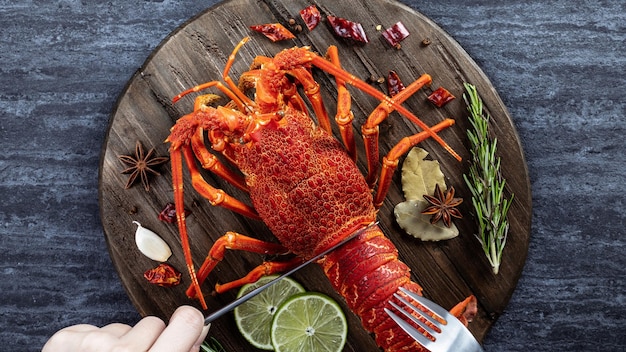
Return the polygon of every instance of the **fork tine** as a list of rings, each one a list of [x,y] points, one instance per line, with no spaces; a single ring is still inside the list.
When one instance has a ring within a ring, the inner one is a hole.
[[[421,345],[426,348],[433,342],[424,335],[418,330],[405,321],[393,312],[387,308],[384,308],[384,311],[408,334],[416,341]],[[400,309],[400,311],[404,313],[404,311]]]
[[[407,295],[419,303],[425,308],[432,312],[439,318],[445,321],[447,321],[446,317],[449,313],[443,308],[439,306],[430,300],[422,296],[420,296],[400,286],[400,291]]]
[[[468,329],[455,317],[440,306],[425,298],[403,288],[399,288],[400,292],[406,295],[404,298],[397,293],[393,296],[405,306],[389,301],[390,306],[403,314],[409,319],[401,318],[389,309],[385,308],[385,312],[391,317],[396,324],[406,332],[418,343],[427,349],[432,352],[447,352],[451,351],[468,352],[484,352],[481,346]],[[422,307],[418,307],[410,301],[416,302]],[[424,333],[420,332],[415,326],[423,329]],[[434,340],[430,340],[428,335],[432,336]],[[408,319],[416,325],[412,325]]]
[[[405,299],[397,294],[394,294],[394,297],[400,301],[406,306],[433,325],[440,329],[441,329],[441,322],[436,320]],[[427,325],[422,322],[418,320],[420,325],[421,326],[426,329],[430,329],[429,333],[433,334],[439,332],[433,330]],[[410,314],[406,316],[413,320],[417,320],[414,316]],[[434,313],[433,312],[427,309],[429,312]],[[401,310],[406,314],[405,310]],[[389,302],[392,304],[394,302]]]
[[[389,304],[391,305],[401,313],[413,322],[419,326],[431,335],[437,334],[439,332],[434,330],[422,321],[420,320],[415,316],[403,309],[398,305],[395,303],[390,301]],[[418,313],[420,317],[424,317],[424,313],[420,314],[419,313],[421,312],[416,312]]]

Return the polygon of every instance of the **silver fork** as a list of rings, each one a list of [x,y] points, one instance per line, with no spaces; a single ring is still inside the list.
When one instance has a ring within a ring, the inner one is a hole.
[[[389,309],[385,308],[385,312],[406,332],[421,345],[432,352],[446,352],[450,351],[461,352],[482,352],[484,351],[478,342],[467,328],[455,317],[443,308],[435,303],[425,298],[400,287],[401,291],[416,301],[436,316],[446,322],[444,323],[438,321],[410,303],[405,299],[396,293],[393,295],[412,311],[408,312],[397,304],[393,302],[389,302],[392,306],[413,322],[422,328],[434,338],[434,342],[406,321]],[[439,329],[440,331],[435,330],[417,318],[416,315],[424,319]]]

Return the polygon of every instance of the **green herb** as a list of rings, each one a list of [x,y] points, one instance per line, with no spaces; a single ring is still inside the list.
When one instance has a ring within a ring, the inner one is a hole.
[[[497,143],[497,138],[490,139],[488,128],[490,116],[483,113],[483,103],[478,94],[475,86],[467,83],[464,84],[467,93],[463,96],[470,114],[469,119],[474,130],[468,130],[467,134],[471,145],[471,163],[468,175],[463,176],[472,194],[472,202],[478,224],[479,233],[476,235],[492,267],[494,274],[498,274],[503,250],[506,243],[509,228],[509,224],[506,217],[514,195],[508,201],[504,195],[505,181],[500,172],[500,157],[496,157]]]
[[[200,347],[202,352],[225,352],[225,350],[217,340],[213,337],[212,337],[208,339],[208,343],[206,339]]]

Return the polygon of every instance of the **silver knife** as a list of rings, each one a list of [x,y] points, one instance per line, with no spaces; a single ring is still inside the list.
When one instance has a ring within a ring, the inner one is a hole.
[[[207,326],[213,321],[260,293],[285,277],[290,275],[311,263],[323,257],[332,251],[342,246],[351,240],[374,226],[378,225],[378,220],[356,231],[333,246],[295,267],[273,280],[249,292],[227,305],[212,313],[205,318],[204,325]]]

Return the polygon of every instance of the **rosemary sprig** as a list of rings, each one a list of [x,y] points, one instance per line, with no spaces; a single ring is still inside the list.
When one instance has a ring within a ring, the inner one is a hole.
[[[212,337],[207,340],[203,341],[203,342],[200,349],[201,352],[225,352],[225,350],[217,340],[213,337]]]
[[[505,181],[500,172],[500,157],[496,157],[497,143],[497,138],[490,139],[488,129],[489,115],[483,113],[483,102],[478,94],[475,86],[465,82],[464,86],[468,94],[463,95],[470,114],[469,119],[474,130],[468,129],[467,133],[471,146],[471,160],[469,175],[464,175],[464,179],[472,194],[472,202],[478,224],[478,232],[477,237],[491,265],[494,274],[498,274],[504,248],[506,243],[509,227],[507,213],[512,202],[514,194],[509,200],[505,199],[504,194]]]

